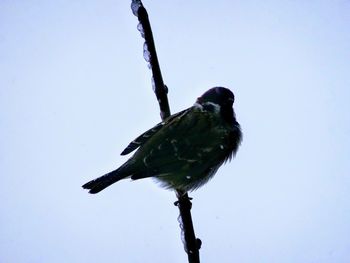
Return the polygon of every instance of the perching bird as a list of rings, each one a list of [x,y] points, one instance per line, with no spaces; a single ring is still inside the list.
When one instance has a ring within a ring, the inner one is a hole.
[[[130,178],[134,180],[149,177],[155,178],[166,188],[179,190],[185,192],[195,190],[207,182],[217,171],[220,166],[235,155],[241,142],[242,135],[239,124],[236,120],[233,109],[234,95],[229,89],[221,87],[214,87],[199,97],[193,106],[187,109],[170,116],[132,141],[120,155],[125,155],[137,149],[133,156],[117,169],[85,184],[81,187],[89,189],[89,193],[95,194],[121,179]]]

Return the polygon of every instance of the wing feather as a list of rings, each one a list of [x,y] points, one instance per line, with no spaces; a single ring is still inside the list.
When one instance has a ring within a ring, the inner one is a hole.
[[[174,119],[178,117],[183,114],[186,110],[184,110],[172,115],[162,122],[159,123],[152,128],[148,130],[139,136],[131,142],[129,144],[122,152],[121,155],[126,155],[130,153],[135,150],[146,142],[154,135],[165,125],[166,125]]]
[[[134,174],[131,179],[137,179],[151,176],[164,175],[168,175],[185,167],[192,168],[196,167],[200,170],[206,169],[207,165],[222,161],[227,155],[227,149],[219,148],[224,146],[228,131],[222,128],[217,121],[221,120],[217,118],[212,118],[211,113],[199,112],[192,111],[190,115],[186,114],[180,115],[177,119],[167,123],[168,126],[158,132],[156,137],[152,138],[149,142],[143,145],[142,151],[136,153],[135,156],[139,163],[140,167],[144,167],[139,174]],[[202,140],[206,140],[205,144]],[[198,171],[199,175],[202,171]],[[216,129],[219,125],[219,130]]]

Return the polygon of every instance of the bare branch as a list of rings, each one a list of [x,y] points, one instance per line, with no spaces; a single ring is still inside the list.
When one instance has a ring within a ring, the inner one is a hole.
[[[140,0],[132,0],[131,8],[134,15],[138,17],[139,23],[137,27],[141,34],[141,35],[145,40],[143,48],[143,53],[145,60],[149,63],[148,65],[152,72],[152,85],[158,101],[160,109],[160,113],[162,120],[163,120],[170,116],[170,109],[167,96],[168,90],[165,84],[164,84],[157,56],[152,32],[147,12]],[[177,190],[176,192],[178,200],[175,204],[179,208],[180,214],[178,219],[182,233],[182,239],[184,244],[185,250],[188,255],[188,259],[190,263],[200,263],[199,254],[199,250],[201,246],[201,239],[196,239],[195,235],[190,211],[192,206],[191,200],[186,192],[184,192]]]
[[[140,0],[133,0],[131,6],[134,15],[138,17],[139,23],[137,27],[141,34],[141,35],[145,40],[143,48],[143,54],[145,59],[149,64],[149,66],[152,72],[152,85],[158,101],[160,108],[160,113],[163,120],[170,116],[170,109],[167,96],[168,90],[163,81],[154,42],[153,35],[147,12]]]

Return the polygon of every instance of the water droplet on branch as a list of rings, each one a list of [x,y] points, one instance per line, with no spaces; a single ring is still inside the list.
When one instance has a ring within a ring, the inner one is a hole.
[[[146,62],[150,62],[151,60],[151,55],[148,49],[148,46],[146,42],[145,42],[143,46],[143,56],[146,61]]]
[[[135,16],[138,16],[138,11],[141,6],[142,8],[142,2],[139,0],[132,0],[131,7],[132,11]]]
[[[141,23],[138,23],[137,28],[140,33],[143,39],[144,37],[145,39],[145,34],[144,29]]]

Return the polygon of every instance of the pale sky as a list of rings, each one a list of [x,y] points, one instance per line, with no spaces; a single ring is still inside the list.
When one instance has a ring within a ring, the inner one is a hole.
[[[190,195],[194,198],[192,213],[196,234],[204,242],[200,253],[202,262],[279,263],[343,263],[350,262],[350,52],[350,0],[325,1],[264,1],[200,0],[148,1],[144,3],[149,13],[164,79],[169,88],[169,100],[173,113],[191,106],[200,95],[211,87],[219,85],[230,88],[236,95],[235,112],[244,132],[244,140],[236,158],[221,168],[209,183]],[[151,75],[142,56],[142,39],[136,28],[137,18],[132,15],[129,1],[66,1],[18,1],[0,0],[0,176],[0,262],[70,262],[74,263],[105,262],[186,262],[187,258],[180,237],[174,193],[161,188],[150,179],[135,181],[126,180],[119,182],[97,195],[90,195],[81,188],[82,184],[116,168],[129,158],[119,155],[129,142],[160,121],[158,105],[151,87]]]

